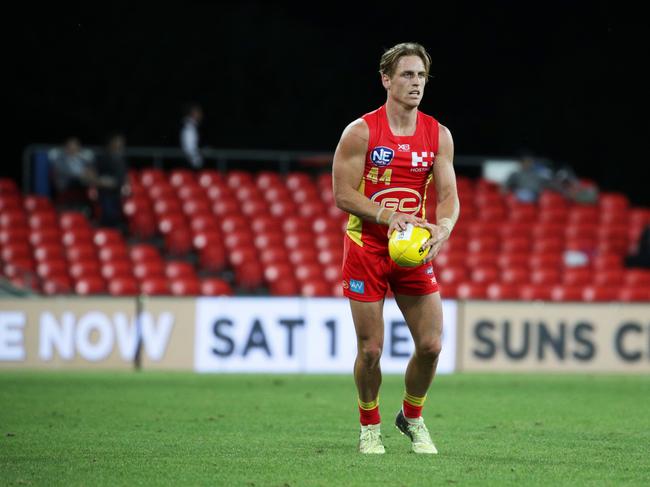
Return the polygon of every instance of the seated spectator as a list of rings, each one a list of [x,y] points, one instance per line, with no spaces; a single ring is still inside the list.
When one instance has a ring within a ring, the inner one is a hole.
[[[48,154],[51,170],[51,178],[54,189],[54,198],[56,205],[63,209],[73,209],[89,213],[89,206],[88,189],[93,179],[93,164],[94,156],[92,151],[82,148],[79,139],[75,137],[69,137],[62,148],[52,149]]]
[[[97,190],[97,197],[100,213],[100,224],[104,226],[119,227],[123,224],[123,216],[121,206],[122,196],[128,192],[127,177],[128,165],[124,154],[125,138],[122,134],[115,134],[109,137],[105,151],[98,159],[95,169],[94,183]]]
[[[542,191],[551,186],[551,171],[547,166],[535,160],[532,155],[527,153],[522,156],[520,169],[511,174],[507,179],[504,185],[505,190],[512,192],[521,202],[536,202]]]
[[[596,204],[598,201],[598,187],[594,184],[587,181],[579,179],[573,170],[569,167],[565,166],[556,171],[553,181],[553,187],[562,194],[569,200],[576,203],[585,204]]]
[[[650,225],[647,225],[641,234],[637,252],[634,254],[627,256],[625,260],[625,266],[629,267],[650,269]]]

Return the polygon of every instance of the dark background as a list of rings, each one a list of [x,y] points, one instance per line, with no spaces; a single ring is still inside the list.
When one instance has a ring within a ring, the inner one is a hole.
[[[1,171],[19,179],[19,163],[24,146],[30,143],[58,143],[70,135],[78,135],[86,145],[102,144],[108,131],[124,130],[130,145],[177,146],[182,103],[192,100],[202,103],[206,116],[201,131],[203,144],[218,148],[299,149],[333,151],[343,128],[356,117],[381,105],[386,100],[377,72],[381,52],[396,43],[413,40],[425,45],[433,57],[432,76],[421,108],[449,127],[454,136],[457,154],[511,157],[526,149],[561,164],[570,164],[580,176],[595,179],[604,190],[625,191],[635,204],[650,205],[646,172],[649,129],[644,104],[650,80],[645,73],[649,55],[643,16],[616,2],[429,2],[423,4],[399,2],[389,4],[356,2],[338,3],[248,2],[155,4],[89,3],[61,8],[35,6],[5,18],[9,35],[8,78],[15,83],[8,100],[12,108],[10,154]]]

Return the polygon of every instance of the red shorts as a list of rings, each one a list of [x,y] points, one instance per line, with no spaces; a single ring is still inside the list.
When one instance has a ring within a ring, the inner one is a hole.
[[[346,234],[344,245],[344,253],[342,273],[343,279],[342,283],[344,296],[357,301],[371,302],[378,301],[384,298],[389,286],[394,294],[410,295],[415,296],[431,294],[438,291],[438,286],[431,263],[413,267],[400,267],[390,257],[388,253],[367,250],[354,243]]]

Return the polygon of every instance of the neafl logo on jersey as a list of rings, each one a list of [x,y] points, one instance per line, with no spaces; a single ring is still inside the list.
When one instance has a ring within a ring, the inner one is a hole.
[[[378,146],[373,149],[371,153],[371,160],[374,165],[379,166],[385,166],[389,165],[392,160],[394,156],[394,151],[388,147],[382,146]]]
[[[408,188],[388,188],[374,193],[370,199],[374,203],[378,203],[383,207],[392,210],[410,214],[415,214],[421,209],[422,201],[421,195],[418,191]]]

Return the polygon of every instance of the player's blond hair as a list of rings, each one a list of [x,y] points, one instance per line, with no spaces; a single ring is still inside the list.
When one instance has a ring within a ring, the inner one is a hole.
[[[427,51],[421,44],[412,42],[398,44],[386,50],[380,60],[380,74],[392,77],[394,73],[400,58],[406,56],[418,56],[422,60],[428,79],[431,62],[431,58]]]

